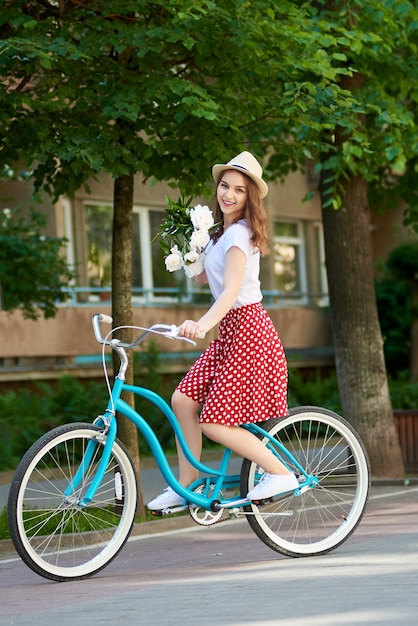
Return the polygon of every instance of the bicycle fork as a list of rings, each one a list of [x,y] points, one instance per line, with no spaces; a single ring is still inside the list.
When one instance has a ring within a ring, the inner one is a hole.
[[[66,504],[76,505],[80,508],[88,506],[92,501],[104,477],[111,455],[114,442],[116,438],[116,420],[111,419],[111,412],[108,408],[105,415],[96,417],[95,423],[101,427],[105,427],[103,431],[98,431],[97,436],[90,440],[83,455],[79,466],[73,478],[70,483],[64,491],[65,501]],[[98,446],[100,446],[102,451],[101,457],[93,477],[90,474],[93,460]],[[115,472],[115,491],[116,499],[121,499],[122,486],[120,473]],[[86,482],[87,478],[92,479],[85,494],[81,499],[75,494],[82,484]]]

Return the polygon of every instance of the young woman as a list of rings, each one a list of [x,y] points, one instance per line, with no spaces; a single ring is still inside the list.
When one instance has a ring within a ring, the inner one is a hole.
[[[220,322],[218,339],[213,340],[176,389],[172,397],[172,406],[192,453],[200,459],[202,444],[202,432],[209,438],[260,465],[265,471],[260,481],[247,495],[248,500],[262,500],[298,487],[297,479],[261,442],[256,436],[239,426],[246,423],[256,422],[287,415],[287,364],[282,345],[273,324],[261,303],[262,297],[259,278],[260,257],[269,253],[266,226],[266,215],[262,202],[268,191],[267,185],[262,178],[262,168],[253,155],[245,150],[227,163],[213,165],[212,172],[216,185],[216,199],[215,222],[222,223],[205,250],[204,272],[196,278],[199,283],[208,283],[215,302],[198,321],[186,320],[180,327],[180,334],[191,339],[209,331]],[[184,504],[184,500],[170,486],[147,505],[152,511]],[[188,463],[178,444],[179,478],[181,484],[188,486],[198,478],[198,471]]]

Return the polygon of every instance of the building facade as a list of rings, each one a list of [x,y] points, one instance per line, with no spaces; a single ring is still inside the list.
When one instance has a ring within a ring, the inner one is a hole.
[[[67,371],[82,377],[98,376],[98,357],[100,349],[93,336],[90,319],[94,312],[111,313],[111,286],[110,281],[111,253],[113,180],[102,174],[97,180],[89,181],[89,193],[81,188],[72,199],[62,196],[55,205],[46,197],[38,207],[32,200],[32,191],[28,183],[10,182],[1,187],[2,206],[34,206],[48,215],[48,234],[68,239],[66,251],[68,264],[76,270],[77,277],[65,303],[60,305],[55,319],[26,321],[18,311],[10,315],[0,311],[0,330],[2,341],[0,356],[0,383],[9,384],[32,379],[53,379]],[[316,181],[308,166],[306,173],[294,172],[282,183],[271,184],[265,203],[268,215],[272,254],[263,260],[261,276],[265,304],[281,337],[290,361],[299,367],[332,364],[332,345],[328,309],[328,296],[319,193],[309,201],[303,202],[307,193],[315,190]],[[165,270],[163,254],[157,241],[153,241],[163,217],[166,195],[176,198],[178,193],[163,183],[143,184],[138,175],[135,185],[133,220],[133,284],[132,297],[135,323],[144,328],[156,322],[177,324],[188,318],[197,318],[210,303],[210,296],[206,288],[198,288],[194,282],[185,278],[182,272],[170,273]],[[374,218],[372,233],[376,261],[383,259],[390,250],[405,238],[400,212]],[[166,370],[184,371],[189,363],[217,332],[213,332],[193,350],[180,342],[159,342]],[[208,199],[198,198],[199,203],[208,203]]]

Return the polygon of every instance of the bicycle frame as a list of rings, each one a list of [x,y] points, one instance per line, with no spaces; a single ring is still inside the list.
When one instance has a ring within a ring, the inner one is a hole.
[[[222,508],[242,507],[249,504],[248,500],[237,497],[226,499],[220,498],[222,488],[240,487],[240,475],[227,475],[232,450],[225,448],[218,469],[211,468],[200,461],[190,451],[174,412],[166,401],[154,391],[125,383],[126,360],[125,345],[115,340],[108,342],[121,358],[121,366],[114,383],[108,405],[104,415],[98,416],[94,423],[105,430],[97,436],[97,441],[105,443],[102,457],[94,477],[84,497],[78,503],[80,507],[86,506],[92,501],[103,478],[117,433],[117,421],[115,417],[116,412],[126,416],[136,427],[144,437],[156,461],[158,467],[167,484],[187,501],[206,510],[218,510]],[[121,398],[123,390],[145,398],[155,405],[169,421],[175,435],[189,463],[207,476],[198,479],[188,487],[181,485],[171,468],[161,445],[154,431],[143,416],[141,415]],[[287,466],[286,459],[296,467],[305,480],[295,492],[295,496],[304,488],[315,485],[317,478],[309,476],[300,464],[283,445],[257,424],[248,424],[242,426],[255,434],[261,434],[269,439],[272,452]],[[86,452],[72,481],[64,494],[70,498],[85,474],[97,443],[92,440],[87,447]],[[202,484],[207,488],[201,493],[194,491]]]
[[[178,505],[153,512],[156,516],[187,510],[196,523],[206,526],[219,522],[229,510],[234,517],[245,516],[252,530],[266,546],[286,556],[298,557],[325,554],[342,544],[356,529],[364,514],[370,483],[370,472],[366,451],[356,432],[344,418],[326,409],[308,406],[294,408],[282,419],[241,426],[262,439],[263,444],[297,477],[296,488],[259,501],[239,497],[259,483],[263,469],[253,460],[244,458],[239,474],[228,474],[232,451],[226,448],[215,470],[194,457],[181,430],[180,424],[168,403],[155,392],[126,382],[127,350],[135,347],[152,331],[175,339],[179,330],[174,326],[162,325],[137,329],[143,333],[131,344],[112,337],[115,327],[102,339],[99,322],[111,324],[112,318],[96,314],[92,319],[96,337],[103,345],[102,354],[109,399],[103,414],[94,419],[94,424],[72,423],[59,426],[46,433],[32,445],[19,464],[10,488],[8,503],[8,518],[11,537],[18,554],[34,572],[55,581],[81,580],[103,569],[123,548],[134,524],[137,507],[137,487],[134,468],[128,452],[117,441],[117,414],[126,416],[144,437],[165,480],[180,496]],[[203,476],[187,488],[181,485],[172,470],[156,434],[146,418],[121,398],[125,390],[152,403],[168,421],[187,459]],[[120,356],[120,367],[114,383],[110,383],[105,362],[105,346],[110,346]]]

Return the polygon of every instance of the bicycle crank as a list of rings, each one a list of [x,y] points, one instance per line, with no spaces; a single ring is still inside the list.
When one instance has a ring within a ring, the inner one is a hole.
[[[214,524],[220,520],[223,514],[224,510],[223,508],[218,509],[213,511],[204,509],[196,504],[189,503],[188,507],[189,509],[189,513],[193,520],[198,524],[206,526]],[[206,488],[205,485],[200,485],[194,489],[194,492],[199,494],[204,492]],[[208,496],[213,489],[211,485],[209,488],[209,492],[204,494]],[[218,495],[222,496],[222,492]]]

